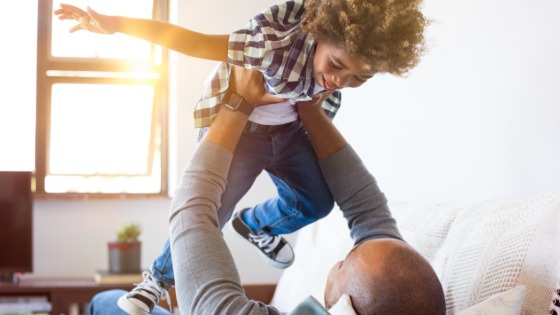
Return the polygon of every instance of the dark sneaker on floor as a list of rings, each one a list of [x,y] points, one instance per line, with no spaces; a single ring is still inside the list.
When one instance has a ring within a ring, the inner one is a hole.
[[[242,213],[248,209],[244,209],[235,213],[232,223],[234,230],[242,237],[258,248],[260,252],[272,266],[283,269],[288,267],[294,262],[294,253],[290,244],[281,236],[271,236],[263,232],[255,232],[242,220]]]
[[[171,303],[167,291],[153,276],[151,272],[145,271],[142,275],[145,280],[141,283],[136,285],[136,287],[126,294],[120,297],[117,304],[122,310],[128,314],[135,315],[150,315],[153,309],[161,300],[165,299],[171,310]]]

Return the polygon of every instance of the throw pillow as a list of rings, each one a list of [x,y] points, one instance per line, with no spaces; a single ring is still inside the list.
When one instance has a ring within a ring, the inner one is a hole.
[[[461,210],[452,225],[445,241],[434,258],[432,264],[442,283],[446,298],[447,310],[451,314],[486,300],[491,296],[521,285],[525,285],[527,292],[522,310],[522,314],[546,314],[550,308],[550,299],[560,277],[560,253],[557,247],[560,241],[560,192],[524,199],[511,199],[491,200],[472,205]]]
[[[461,208],[457,207],[442,205],[415,204],[407,203],[398,203],[390,202],[389,207],[397,223],[400,232],[405,241],[413,247],[431,263],[433,258],[444,242],[451,227],[457,215]]]
[[[527,289],[523,286],[518,286],[514,288],[502,293],[495,295],[484,301],[457,313],[457,315],[517,315],[521,314],[521,310]]]

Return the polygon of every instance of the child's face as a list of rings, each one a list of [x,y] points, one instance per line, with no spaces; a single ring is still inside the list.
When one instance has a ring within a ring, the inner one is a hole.
[[[341,89],[347,87],[358,87],[364,83],[376,73],[374,70],[365,70],[358,59],[347,54],[345,50],[326,42],[318,42],[313,61],[313,65],[314,77],[317,84],[327,90],[331,90]]]

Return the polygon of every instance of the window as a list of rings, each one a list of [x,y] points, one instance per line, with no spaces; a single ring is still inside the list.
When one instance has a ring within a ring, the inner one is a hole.
[[[165,50],[148,42],[122,34],[104,35],[83,31],[72,33],[68,31],[77,22],[57,20],[52,11],[60,6],[60,0],[40,0],[39,4],[37,58],[37,86],[35,168],[36,194],[60,195],[93,194],[101,196],[121,195],[166,195],[167,191],[167,104],[167,54]],[[168,0],[96,0],[92,5],[93,9],[103,14],[167,20]],[[75,0],[62,1],[85,9],[83,1]]]

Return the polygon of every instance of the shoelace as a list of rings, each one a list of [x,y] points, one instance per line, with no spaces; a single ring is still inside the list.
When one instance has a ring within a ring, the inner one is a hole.
[[[273,251],[279,245],[280,241],[280,237],[275,236],[271,236],[267,234],[261,232],[256,234],[249,233],[249,237],[251,241],[252,242],[256,244],[260,248],[267,254]]]
[[[160,286],[157,281],[153,277],[151,273],[145,270],[142,274],[144,281],[136,286],[132,291],[134,294],[138,294],[143,296],[147,298],[155,304],[153,305],[157,305],[160,300],[165,299],[168,305],[170,310],[172,309],[171,302],[169,295],[166,289]],[[153,293],[151,294],[147,292]]]

